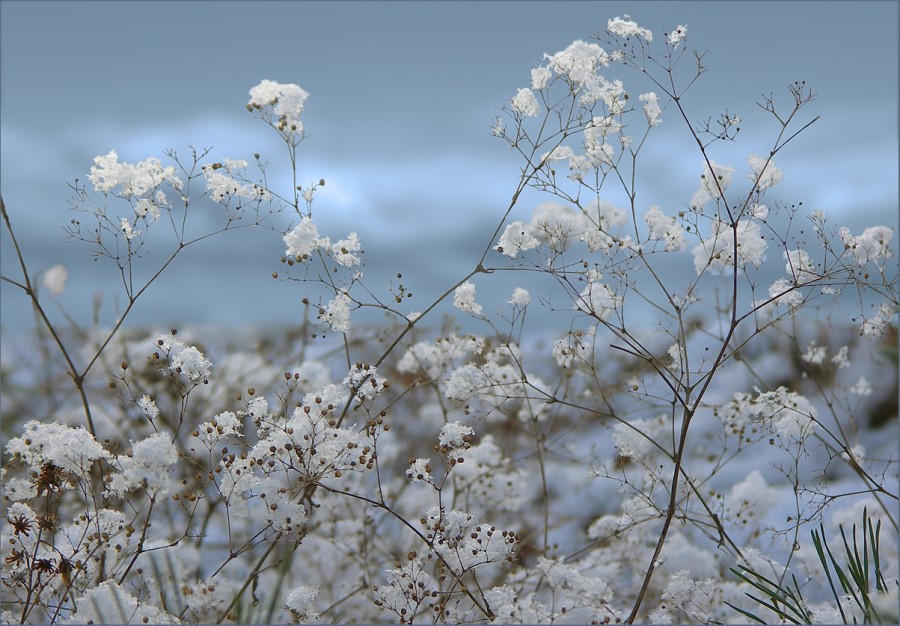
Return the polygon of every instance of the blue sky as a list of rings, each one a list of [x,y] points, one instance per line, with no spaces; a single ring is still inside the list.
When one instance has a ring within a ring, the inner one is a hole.
[[[577,38],[587,40],[613,17],[627,14],[656,34],[686,23],[691,44],[705,51],[708,70],[684,102],[696,121],[727,109],[744,117],[747,136],[720,154],[742,171],[748,153],[765,151],[771,132],[755,104],[763,93],[784,94],[787,83],[803,78],[820,96],[808,111],[823,118],[778,160],[786,181],[774,189],[774,199],[825,210],[855,230],[876,223],[896,224],[898,176],[898,2],[11,2],[0,4],[0,144],[2,193],[33,271],[64,262],[71,273],[63,304],[85,321],[96,289],[104,289],[111,316],[114,285],[84,247],[64,240],[63,226],[68,220],[69,181],[86,176],[94,156],[116,149],[122,161],[135,162],[172,148],[185,155],[189,146],[213,146],[215,157],[246,158],[259,151],[274,164],[283,162],[283,148],[272,131],[246,113],[247,90],[263,79],[297,83],[311,93],[303,119],[308,135],[300,150],[300,181],[326,179],[327,185],[315,203],[320,229],[336,240],[357,229],[368,253],[370,285],[379,290],[400,270],[420,306],[472,268],[515,188],[518,163],[508,148],[488,132],[497,108],[528,83],[530,69]],[[302,288],[270,280],[283,246],[272,232],[226,237],[193,250],[173,268],[169,281],[151,290],[131,321],[138,324],[207,323],[228,325],[293,322]],[[691,198],[700,161],[674,117],[667,117],[654,133],[647,166],[656,173],[647,183],[645,202],[674,210]],[[31,325],[31,314],[25,301],[4,283],[2,324],[7,330]],[[6,232],[2,241],[3,274],[19,278]],[[514,216],[526,219],[541,197],[527,196]],[[629,90],[648,91],[633,75],[621,75]]]

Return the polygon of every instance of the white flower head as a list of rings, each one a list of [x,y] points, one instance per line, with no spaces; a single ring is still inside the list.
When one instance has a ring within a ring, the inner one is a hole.
[[[170,372],[180,374],[186,377],[194,383],[205,382],[208,378],[211,372],[212,364],[196,347],[191,346],[185,348],[172,358],[169,366]]]
[[[550,80],[552,77],[552,73],[550,69],[546,67],[539,67],[531,70],[532,88],[536,90],[544,89],[548,85]]]
[[[621,299],[608,285],[599,282],[590,281],[575,300],[575,308],[596,317],[600,320],[606,320],[617,308],[621,303]]]
[[[339,292],[334,299],[330,301],[323,311],[321,311],[319,317],[328,324],[332,331],[344,333],[349,331],[351,311],[350,308],[351,300],[347,294],[343,292]]]
[[[424,482],[432,484],[434,480],[431,474],[431,468],[429,459],[417,458],[412,460],[406,471],[407,478],[414,482]]]
[[[95,157],[93,165],[88,176],[96,191],[107,193],[113,192],[126,198],[139,197],[158,188],[165,183],[169,183],[175,190],[182,189],[183,183],[176,173],[174,166],[163,167],[160,160],[152,157],[136,164],[130,164],[125,162],[119,163],[117,154],[115,150],[111,150],[108,154]]]
[[[667,40],[670,45],[677,47],[680,43],[687,35],[687,25],[679,25],[667,35]]]
[[[527,226],[521,221],[515,221],[508,225],[501,236],[495,249],[511,258],[515,258],[519,252],[523,252],[540,246],[540,241],[531,234]]]
[[[525,289],[517,286],[513,291],[511,300],[507,302],[514,306],[522,308],[527,307],[530,303],[530,293]]]
[[[441,430],[438,439],[440,446],[452,450],[462,449],[468,447],[473,436],[474,438],[474,429],[459,422],[453,422],[444,425]]]
[[[644,103],[643,108],[648,121],[649,126],[653,127],[661,123],[661,110],[658,102],[658,98],[654,91],[639,95],[639,100]]]
[[[735,263],[735,235],[730,226],[722,221],[715,221],[713,227],[714,233],[697,245],[693,250],[695,270],[699,276],[708,268],[715,273],[729,275],[733,272]],[[749,263],[759,268],[766,259],[765,251],[768,245],[762,236],[759,223],[749,219],[739,220],[737,227],[737,253],[736,264],[738,268],[745,268]]]
[[[643,215],[644,219],[650,229],[649,238],[652,239],[665,241],[665,251],[675,251],[683,249],[687,245],[684,239],[684,231],[676,218],[667,216],[656,206],[652,206],[648,212]]]
[[[304,260],[324,241],[319,236],[317,228],[309,216],[303,218],[299,224],[290,231],[284,235],[283,240],[286,245],[286,255]]]
[[[295,84],[282,84],[269,80],[264,80],[249,91],[250,98],[247,106],[256,109],[271,106],[273,112],[277,117],[278,128],[285,132],[302,132],[303,128],[300,116],[304,109],[305,103],[310,94]]]
[[[514,112],[521,117],[536,117],[540,112],[541,108],[532,90],[527,88],[518,89],[517,95],[511,101],[511,105]]]
[[[333,244],[331,248],[333,258],[339,264],[346,267],[351,267],[361,264],[362,260],[356,253],[362,252],[362,247],[356,232],[351,232],[346,239],[342,239]]]
[[[576,85],[584,85],[597,79],[596,70],[609,64],[609,56],[599,45],[577,40],[571,44],[564,50],[551,55],[544,55],[548,62],[548,67],[559,75],[564,77]]]
[[[52,267],[45,272],[42,279],[42,285],[50,291],[51,296],[56,297],[60,295],[64,292],[68,273],[66,269],[63,265],[59,264]]]
[[[481,305],[475,302],[476,289],[474,284],[468,281],[457,287],[454,293],[454,301],[453,305],[458,309],[464,312],[469,313],[475,316],[482,316],[482,309]]]
[[[777,184],[783,180],[783,172],[769,159],[762,158],[752,154],[748,158],[748,162],[751,170],[748,176],[750,180],[756,184],[756,191],[763,191]]]
[[[719,199],[732,182],[734,172],[734,168],[730,166],[719,165],[715,161],[710,160],[708,165],[705,161],[702,166],[701,183],[691,200],[690,205],[691,208],[699,211],[710,199]]]
[[[629,14],[622,17],[618,17],[608,20],[608,24],[607,28],[610,33],[626,38],[631,37],[639,37],[649,44],[652,40],[652,32],[647,29],[639,27],[635,22],[631,20]]]
[[[313,623],[317,621],[320,614],[316,612],[313,604],[318,594],[319,590],[317,586],[299,586],[291,591],[284,601],[285,608],[289,610],[299,623]]]

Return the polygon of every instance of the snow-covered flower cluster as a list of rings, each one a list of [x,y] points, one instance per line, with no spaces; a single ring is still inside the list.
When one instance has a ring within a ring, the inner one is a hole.
[[[275,118],[274,125],[279,130],[288,133],[302,133],[303,125],[300,119],[309,93],[295,84],[283,84],[270,80],[264,80],[249,91],[250,98],[247,105],[252,111],[271,107]]]
[[[638,37],[648,43],[652,42],[652,32],[645,28],[639,27],[636,22],[630,19],[628,14],[623,17],[618,17],[608,20],[607,30],[611,33],[621,37],[629,38],[630,37]]]
[[[736,264],[738,269],[745,269],[751,264],[759,268],[766,259],[765,252],[768,246],[764,238],[759,224],[751,219],[739,220],[735,229],[731,228],[726,222],[720,220],[714,221],[712,235],[693,248],[694,266],[698,275],[702,274],[708,269],[719,274],[731,275]],[[735,258],[735,248],[738,252]]]
[[[690,206],[693,210],[700,211],[710,200],[722,198],[725,191],[731,184],[735,169],[730,166],[720,165],[710,159],[707,163],[705,160],[702,165],[703,169],[700,185],[690,201]]]
[[[528,88],[523,88],[518,90],[516,96],[512,99],[511,104],[512,110],[518,115],[524,117],[536,117],[540,112],[541,108],[532,90]]]
[[[763,158],[752,154],[748,156],[748,161],[751,170],[747,177],[754,183],[757,191],[762,192],[779,183],[783,180],[783,173],[771,160],[771,158]]]
[[[661,110],[656,93],[651,92],[639,95],[639,100],[644,103],[643,107],[649,126],[655,126],[661,123]]]
[[[838,234],[844,245],[845,249],[849,251],[855,259],[859,266],[864,266],[869,263],[882,263],[892,256],[890,246],[893,236],[893,230],[885,226],[867,227],[861,235],[855,236],[845,227],[839,229]]]
[[[94,164],[91,168],[88,178],[96,191],[104,193],[114,193],[128,199],[135,197],[140,197],[151,192],[156,192],[163,184],[168,183],[174,190],[181,190],[183,182],[177,174],[174,166],[163,167],[160,160],[152,157],[135,164],[118,161],[118,154],[114,149],[105,155],[95,157]]]
[[[653,206],[643,216],[650,230],[649,235],[649,239],[665,241],[665,251],[677,251],[682,249],[687,245],[684,238],[684,230],[675,217],[670,217],[665,214],[656,206]]]
[[[64,292],[66,283],[68,276],[68,272],[65,266],[58,264],[48,269],[44,274],[42,281],[43,286],[50,292],[51,296],[56,297],[60,295]]]
[[[319,318],[329,325],[332,331],[342,333],[348,332],[350,328],[351,309],[350,308],[352,301],[348,295],[344,292],[340,292],[324,308],[320,310]]]
[[[202,166],[202,172],[207,184],[207,192],[213,200],[219,203],[228,204],[233,198],[242,198],[251,202],[269,201],[273,198],[269,191],[257,183],[245,184],[239,179],[245,175],[241,172],[246,170],[248,163],[243,160],[223,159],[219,162]]]
[[[612,235],[612,229],[625,225],[626,215],[623,210],[606,201],[595,201],[579,211],[555,202],[542,203],[535,208],[531,219],[527,224],[521,221],[514,221],[507,226],[495,247],[497,251],[514,259],[521,253],[538,247],[543,243],[552,253],[560,253],[569,248],[571,244],[577,241],[583,242],[591,252],[600,250],[608,252],[619,246],[632,246],[630,237]]]
[[[752,423],[762,423],[771,432],[790,444],[802,443],[817,431],[817,411],[807,398],[780,386],[774,391],[757,393],[756,398],[744,393],[738,393],[730,402],[725,404],[717,413],[725,426],[735,433],[743,433],[750,429]]]
[[[475,302],[476,286],[472,283],[467,281],[455,289],[453,305],[458,309],[466,313],[476,316],[481,316],[483,312],[481,305]]]
[[[349,268],[360,265],[363,261],[360,255],[363,251],[362,245],[356,232],[349,233],[347,237],[332,243],[329,237],[324,237],[319,234],[317,226],[309,216],[304,216],[298,224],[283,236],[283,240],[286,247],[285,253],[292,261],[303,262],[309,261],[313,253],[318,249],[330,255],[338,265]]]

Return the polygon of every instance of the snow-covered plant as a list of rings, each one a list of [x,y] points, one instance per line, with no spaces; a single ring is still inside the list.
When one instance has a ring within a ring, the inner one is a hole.
[[[3,371],[2,619],[7,622],[492,622],[725,622],[755,617],[804,621],[880,617],[897,588],[897,270],[891,226],[852,230],[773,195],[790,170],[781,157],[818,118],[805,116],[815,97],[803,80],[789,85],[786,102],[769,95],[758,104],[772,127],[757,127],[728,111],[696,124],[683,96],[706,70],[681,24],[659,37],[625,16],[611,19],[597,37],[544,56],[505,104],[490,132],[520,157],[520,177],[468,271],[415,312],[401,271],[387,287],[369,282],[365,231],[331,232],[318,219],[317,197],[327,192],[325,179],[299,184],[298,150],[306,137],[303,114],[311,95],[297,85],[265,80],[250,89],[247,110],[278,133],[291,168],[290,187],[266,176],[267,157],[224,159],[208,149],[127,164],[113,150],[96,158],[85,183],[75,183],[69,235],[118,272],[122,306],[116,318],[82,326],[48,308],[45,293],[65,312],[67,269],[58,265],[36,273],[14,234],[15,210],[1,206],[6,236],[17,255],[19,276],[2,276],[29,299],[41,324],[30,370]],[[246,227],[272,229],[271,256],[299,321],[294,329],[226,338],[198,330],[132,328],[125,320],[177,257],[211,236]],[[678,158],[694,164],[696,178],[652,206],[637,192],[655,173],[643,165],[660,128],[679,124],[693,139]],[[839,565],[825,542],[862,513],[864,546]],[[768,143],[735,163],[724,147],[752,133]],[[520,284],[499,290],[497,276],[516,276]],[[389,320],[374,326],[364,314],[372,308]]]

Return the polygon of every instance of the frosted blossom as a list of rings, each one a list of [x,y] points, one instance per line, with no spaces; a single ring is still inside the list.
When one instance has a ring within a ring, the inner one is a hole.
[[[515,258],[519,252],[530,250],[540,245],[540,241],[531,234],[525,224],[521,221],[515,221],[508,225],[501,236],[495,249],[511,258]]]
[[[160,208],[169,207],[168,199],[162,190],[157,190],[153,199],[147,198],[140,198],[133,208],[136,216],[143,219],[149,224],[159,219],[160,215]]]
[[[169,183],[174,189],[181,189],[183,183],[177,175],[173,166],[163,167],[159,159],[149,158],[136,164],[130,164],[125,162],[119,163],[117,154],[115,150],[111,150],[107,155],[95,157],[93,165],[88,176],[96,191],[104,193],[114,192],[126,198],[143,195],[165,183]],[[114,190],[119,187],[118,191]]]
[[[511,300],[507,302],[512,305],[523,308],[528,306],[530,302],[530,293],[525,289],[517,286],[513,291]]]
[[[639,27],[635,22],[631,20],[629,14],[622,17],[618,17],[608,20],[607,30],[611,33],[625,38],[632,37],[639,37],[643,39],[649,44],[652,40],[652,32],[647,29]]]
[[[675,343],[668,349],[667,353],[671,360],[671,367],[676,371],[680,371],[686,361],[686,356],[682,347],[679,343]]]
[[[313,603],[319,592],[318,587],[314,586],[299,586],[291,591],[284,601],[284,607],[290,611],[298,623],[309,623],[316,622],[320,615],[315,609]]]
[[[780,387],[776,391],[761,393],[754,401],[759,417],[771,423],[774,430],[779,436],[792,442],[802,442],[816,431],[815,412],[809,400],[802,396],[788,390],[784,387]]]
[[[272,199],[271,193],[266,189],[255,183],[249,185],[243,183],[234,177],[247,167],[247,161],[223,159],[222,162],[203,166],[202,171],[207,184],[207,193],[215,202],[226,204],[233,198],[244,198],[252,202],[267,201]]]
[[[657,95],[653,92],[651,92],[639,95],[639,100],[644,103],[643,108],[648,121],[649,126],[653,127],[661,123],[661,110],[658,101]]]
[[[584,144],[585,154],[591,158],[595,166],[601,164],[612,165],[615,157],[615,150],[614,146],[606,141],[606,133],[604,129],[589,123],[584,130]]]
[[[448,398],[463,401],[468,399],[478,392],[489,388],[493,386],[494,382],[483,369],[473,364],[469,363],[454,370],[446,383],[445,394]]]
[[[550,247],[555,252],[560,252],[566,249],[572,240],[583,232],[583,222],[581,214],[577,214],[569,207],[551,201],[540,204],[533,211],[532,218],[528,225],[533,236]]]
[[[667,40],[669,44],[673,46],[677,46],[686,36],[687,29],[687,25],[680,25],[673,29],[667,36]]]
[[[366,364],[358,363],[351,368],[347,376],[343,379],[342,384],[355,393],[359,400],[369,400],[379,395],[388,387],[387,380],[383,377],[378,375],[376,367]]]
[[[552,73],[550,69],[546,67],[539,67],[531,70],[532,89],[539,90],[543,89],[547,87],[552,76]]]
[[[127,491],[140,488],[155,496],[167,494],[174,485],[171,476],[172,469],[179,459],[178,451],[172,443],[170,437],[161,433],[156,433],[132,445],[132,456],[118,456],[113,464],[119,467],[120,472],[113,474],[107,489],[113,494],[120,497]]]
[[[460,449],[467,447],[471,438],[474,437],[474,429],[459,422],[451,422],[443,426],[438,437],[439,444],[443,447],[451,450]]]
[[[85,477],[93,462],[98,459],[109,459],[113,456],[83,427],[75,428],[57,423],[43,423],[36,421],[29,421],[23,427],[23,434],[9,441],[6,447],[8,455],[17,455],[31,468],[39,471],[47,462],[78,476]]]
[[[802,356],[802,359],[807,363],[814,365],[821,365],[825,359],[826,353],[826,348],[823,346],[818,346],[813,342],[809,342],[807,350]]]
[[[415,482],[426,482],[432,484],[434,479],[431,474],[431,468],[429,459],[419,458],[415,458],[410,464],[406,471],[406,477]]]
[[[721,198],[722,194],[730,185],[732,181],[734,172],[734,168],[729,166],[720,165],[711,160],[708,165],[705,161],[702,165],[703,170],[700,186],[690,201],[690,207],[695,210],[700,210],[709,200]],[[710,169],[710,164],[712,167],[712,172]]]
[[[159,414],[159,410],[154,400],[145,394],[137,401],[137,406],[146,417],[151,421],[155,420]]]
[[[241,419],[233,412],[229,411],[225,411],[218,414],[210,421],[204,422],[196,429],[195,434],[210,450],[223,438],[236,435],[239,436],[242,434],[242,426]]]
[[[348,332],[350,327],[350,318],[351,314],[350,307],[351,301],[348,295],[343,292],[339,292],[334,299],[329,302],[325,309],[321,312],[319,317],[326,322],[333,331],[344,333]]]
[[[301,132],[303,128],[300,118],[309,94],[296,84],[282,84],[269,80],[264,80],[249,91],[250,99],[247,106],[254,108],[261,108],[272,105],[274,114],[278,117],[278,125],[281,130]]]
[[[890,246],[893,235],[893,230],[885,226],[867,227],[860,236],[853,236],[847,228],[843,227],[839,229],[838,234],[845,246],[855,258],[859,265],[863,266],[870,262],[875,262],[892,257]]]
[[[453,305],[458,309],[464,312],[477,316],[482,316],[482,309],[481,305],[475,302],[476,289],[474,284],[467,281],[455,289],[454,296],[454,301]]]
[[[863,397],[871,395],[873,392],[871,385],[866,377],[862,376],[855,384],[847,390],[852,394]]]
[[[491,131],[492,136],[497,137],[503,137],[505,132],[506,127],[505,122],[502,117],[498,116],[495,121],[494,125],[492,126]]]
[[[799,307],[803,302],[803,296],[798,289],[796,289],[792,282],[782,278],[775,281],[770,287],[768,291],[769,298],[774,298],[771,304],[776,306],[781,305],[788,307],[789,310],[793,311]]]
[[[750,215],[760,220],[765,220],[768,215],[769,211],[768,206],[758,204],[754,204],[749,207],[749,211]]]
[[[714,232],[708,239],[704,240],[693,249],[694,263],[697,274],[701,275],[708,267],[716,273],[729,275],[733,272],[734,256],[734,235],[731,228],[724,221],[716,221],[713,225]],[[749,263],[758,267],[764,262],[767,245],[766,241],[762,238],[760,225],[750,220],[739,220],[737,227],[737,244],[738,248],[737,263],[738,268],[746,268]]]
[[[171,360],[169,368],[172,373],[182,374],[194,383],[205,382],[211,373],[212,364],[196,347],[187,347],[174,356]]]
[[[361,263],[361,258],[353,253],[362,252],[362,247],[356,232],[351,232],[346,239],[341,239],[332,245],[332,254],[336,262],[345,267],[352,267]]]
[[[570,159],[574,156],[574,152],[571,147],[563,145],[559,145],[541,156],[541,161],[546,162],[556,162]]]
[[[386,569],[385,574],[385,584],[374,585],[373,589],[377,605],[394,613],[408,623],[413,623],[415,616],[421,605],[431,598],[431,593],[436,592],[434,584],[432,579],[423,563],[422,557],[418,555],[413,558],[402,563],[398,562],[397,569]]]
[[[59,264],[52,267],[45,272],[42,278],[42,284],[50,292],[51,296],[56,297],[60,295],[64,292],[68,273],[66,269],[63,265]]]
[[[553,345],[552,354],[559,367],[566,368],[578,363],[589,365],[593,362],[595,327],[592,327],[586,331],[570,331]]]
[[[770,159],[763,158],[750,154],[748,157],[748,162],[751,170],[748,176],[750,180],[756,184],[756,190],[761,192],[779,183],[783,180],[783,174]]]
[[[581,85],[591,82],[595,77],[596,69],[609,64],[609,58],[607,54],[599,45],[576,40],[564,50],[551,55],[545,55],[549,67],[559,75],[566,78],[575,85]]]
[[[652,206],[650,210],[642,216],[650,229],[649,238],[659,240],[665,241],[665,251],[675,251],[683,249],[686,245],[684,238],[684,231],[676,217],[669,217],[660,210],[658,206]]]
[[[290,231],[284,235],[283,240],[286,245],[286,255],[304,260],[319,246],[322,241],[319,237],[317,228],[310,217],[304,217],[299,224]]]
[[[503,561],[510,557],[515,550],[516,534],[508,531],[503,531],[489,524],[483,523],[479,524],[477,518],[472,514],[457,510],[446,511],[433,506],[421,520],[432,539],[433,550],[447,563],[454,574],[459,575],[467,570],[487,563]]]
[[[832,362],[840,369],[849,368],[851,364],[848,355],[849,351],[849,347],[845,345],[846,346],[842,346],[832,358]]]
[[[727,429],[728,429],[734,434],[743,434],[746,430],[751,425],[756,413],[753,404],[753,399],[751,395],[746,393],[738,392],[734,396],[730,401],[715,411],[715,414]]]
[[[591,315],[602,321],[607,319],[616,309],[621,304],[621,300],[609,286],[603,283],[592,281],[591,280],[578,296],[575,303],[575,308]]]
[[[894,306],[887,304],[883,304],[878,308],[873,316],[864,318],[860,322],[862,336],[877,337],[883,335],[893,319],[897,312]]]
[[[131,223],[128,219],[124,217],[120,219],[120,231],[124,233],[125,239],[129,242],[142,234],[142,231],[134,229]]]
[[[540,112],[540,106],[532,90],[527,88],[518,89],[516,96],[511,101],[511,105],[514,112],[518,115],[524,117],[532,117],[537,116]]]

